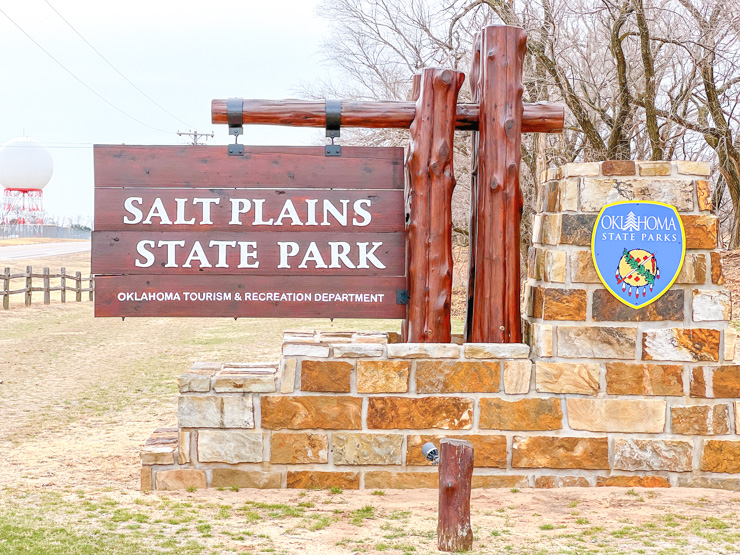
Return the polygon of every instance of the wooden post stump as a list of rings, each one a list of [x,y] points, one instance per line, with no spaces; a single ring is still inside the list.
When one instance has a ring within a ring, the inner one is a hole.
[[[443,438],[440,443],[438,528],[437,532],[438,550],[448,552],[467,551],[473,548],[473,534],[470,521],[470,503],[474,457],[474,448],[470,442],[462,440]]]
[[[407,163],[409,172],[410,220],[408,227],[408,282],[409,304],[405,329],[408,342],[428,342],[449,343],[451,339],[452,248],[451,237],[452,216],[451,203],[455,180],[453,168],[453,147],[458,93],[465,77],[463,72],[433,68],[422,70],[419,96],[416,106],[416,115],[410,127],[411,138]]]

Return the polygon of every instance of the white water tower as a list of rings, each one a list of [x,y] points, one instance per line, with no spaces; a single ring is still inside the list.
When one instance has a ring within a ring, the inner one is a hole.
[[[36,140],[26,137],[19,137],[8,141],[0,147],[0,184],[4,189],[2,212],[2,224],[26,224],[35,225],[43,223],[43,189],[50,181],[53,171],[53,160],[49,150]]]

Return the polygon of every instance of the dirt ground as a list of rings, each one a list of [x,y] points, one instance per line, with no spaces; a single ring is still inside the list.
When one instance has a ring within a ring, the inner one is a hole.
[[[154,428],[174,423],[176,414],[176,377],[195,360],[244,361],[277,360],[283,329],[398,329],[397,321],[171,319],[93,319],[91,302],[25,306],[14,304],[0,316],[0,553],[373,553],[435,553],[437,490],[375,491],[302,491],[217,490],[139,493],[139,450]],[[709,490],[671,489],[575,488],[555,490],[476,490],[471,501],[476,553],[740,553],[740,493]],[[33,261],[47,266],[83,269],[84,259],[65,258]],[[740,273],[731,268],[727,273],[734,283]]]

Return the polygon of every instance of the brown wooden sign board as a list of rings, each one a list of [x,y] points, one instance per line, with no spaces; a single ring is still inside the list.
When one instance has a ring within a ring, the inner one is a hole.
[[[406,289],[403,190],[403,148],[343,148],[342,157],[325,157],[323,147],[245,147],[245,156],[228,156],[226,146],[150,147],[96,146],[94,150],[96,183],[95,224],[92,241],[92,269],[96,276],[96,316],[210,316],[404,318],[407,307],[397,303],[397,291]]]

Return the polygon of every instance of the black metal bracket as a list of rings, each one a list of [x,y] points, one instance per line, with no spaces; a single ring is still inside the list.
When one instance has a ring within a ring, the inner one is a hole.
[[[409,301],[409,294],[407,290],[396,290],[396,304],[401,305],[407,305]]]
[[[235,143],[228,146],[228,156],[240,156],[244,154],[244,149],[243,145],[238,144],[238,136],[243,134],[243,98],[229,98],[227,101],[227,118],[229,134],[235,136]]]
[[[325,156],[341,156],[341,145],[334,145],[334,140],[340,137],[341,117],[341,100],[330,100],[328,99],[325,101],[326,105],[326,137],[331,138],[331,145],[325,145]]]

